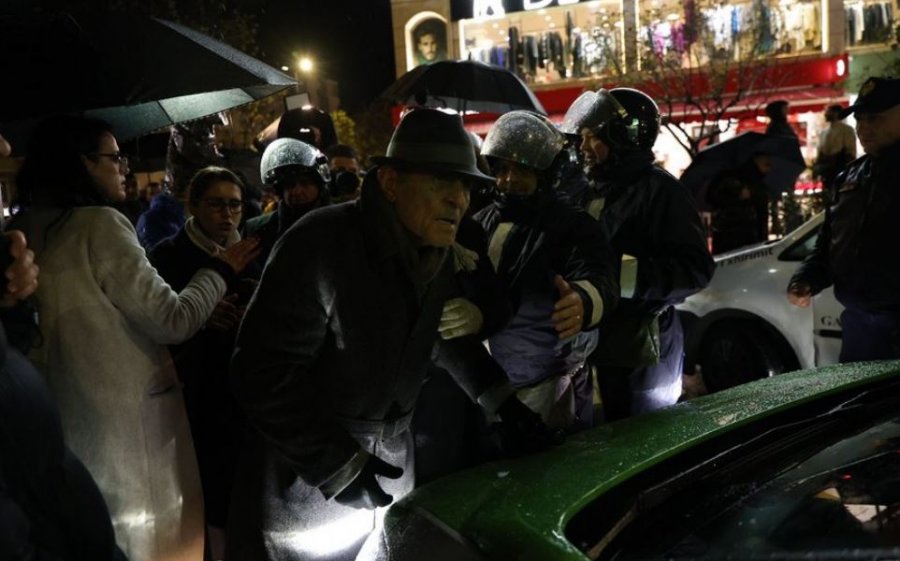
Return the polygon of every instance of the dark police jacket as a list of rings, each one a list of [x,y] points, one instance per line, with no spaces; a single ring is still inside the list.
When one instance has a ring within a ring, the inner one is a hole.
[[[260,239],[260,252],[257,262],[261,267],[265,264],[276,242],[290,227],[306,213],[327,204],[327,198],[320,197],[310,208],[299,212],[293,212],[282,200],[278,204],[275,211],[252,218],[245,223],[243,233],[243,238],[256,237]]]
[[[715,268],[694,201],[687,189],[670,174],[653,164],[653,155],[648,151],[634,151],[621,156],[609,176],[597,184],[593,199],[587,203],[588,211],[599,220],[608,232],[613,248],[620,255],[627,254],[637,258],[637,276],[634,294],[619,301],[619,313],[656,314],[704,288],[711,279]]]
[[[453,259],[443,259],[433,277],[423,276],[422,260],[438,257],[436,247],[424,252],[413,249],[390,204],[382,197],[373,172],[365,180],[360,200],[311,211],[292,227],[278,240],[241,326],[232,365],[232,382],[238,399],[249,418],[269,444],[308,485],[322,488],[356,456],[361,446],[349,427],[357,421],[388,422],[411,414],[428,368],[444,303],[454,289]],[[505,380],[468,372],[456,380],[473,400]]]
[[[615,307],[618,296],[618,265],[603,230],[584,212],[556,199],[555,195],[541,189],[526,201],[511,204],[495,203],[478,212],[474,218],[481,223],[489,237],[491,259],[495,261],[498,275],[515,311],[512,321],[501,332],[490,338],[492,354],[504,368],[513,384],[520,387],[536,384],[547,377],[569,373],[583,363],[596,341],[594,333],[581,333],[570,341],[561,342],[551,320],[554,304],[561,297],[553,281],[555,273],[561,275],[581,297],[584,304],[583,331],[594,328],[603,316]]]
[[[897,224],[900,219],[900,190],[897,185],[900,174],[900,143],[896,143],[877,158],[866,155],[854,161],[836,178],[832,203],[828,209],[813,252],[808,256],[790,282],[808,282],[814,294],[834,284],[836,298],[846,307],[870,311],[900,311],[900,247]]]

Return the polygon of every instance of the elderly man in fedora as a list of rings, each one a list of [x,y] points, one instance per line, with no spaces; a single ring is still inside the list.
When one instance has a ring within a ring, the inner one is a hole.
[[[414,485],[409,424],[437,336],[443,307],[453,284],[454,260],[447,258],[469,201],[469,190],[476,184],[494,181],[476,169],[475,155],[459,117],[425,108],[407,113],[393,134],[385,157],[372,158],[376,165],[364,178],[360,200],[313,211],[296,223],[277,243],[241,326],[232,365],[232,380],[236,395],[257,433],[246,452],[232,504],[226,560],[353,559],[378,519],[376,509],[409,492]],[[517,400],[500,369],[460,370],[456,380],[470,397],[524,435],[540,433],[543,425]]]

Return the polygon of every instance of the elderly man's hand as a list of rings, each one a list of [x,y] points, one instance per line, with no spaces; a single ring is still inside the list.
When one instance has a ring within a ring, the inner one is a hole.
[[[7,282],[6,291],[0,299],[0,306],[10,307],[19,301],[23,300],[32,295],[37,289],[39,269],[34,262],[34,253],[28,248],[25,236],[21,231],[13,230],[4,233],[9,242],[9,253],[13,260],[11,264],[4,272]]]
[[[566,339],[575,335],[581,331],[584,312],[584,305],[581,297],[561,275],[556,275],[553,282],[560,294],[560,298],[555,304],[551,319],[559,335],[560,340]]]
[[[789,302],[794,305],[802,308],[806,308],[810,306],[812,297],[812,291],[810,285],[804,282],[794,282],[788,287],[787,294]]]
[[[373,455],[370,455],[361,471],[353,481],[342,491],[333,498],[335,502],[354,508],[371,510],[390,505],[394,497],[386,493],[376,479],[376,475],[390,479],[399,479],[403,474],[403,469],[392,465]]]

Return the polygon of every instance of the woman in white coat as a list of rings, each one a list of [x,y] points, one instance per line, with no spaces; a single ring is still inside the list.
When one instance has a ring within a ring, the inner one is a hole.
[[[150,265],[127,218],[107,205],[124,199],[124,177],[128,166],[107,123],[72,116],[50,119],[36,131],[16,182],[23,210],[13,221],[14,227],[24,230],[32,242],[42,277],[37,293],[42,341],[31,357],[46,377],[60,407],[66,440],[94,477],[110,509],[118,543],[132,561],[201,561],[203,548],[202,500],[195,456],[180,391],[166,345],[183,342],[202,327],[234,278],[256,256],[256,241],[246,240],[211,258],[180,293],[174,292]]]

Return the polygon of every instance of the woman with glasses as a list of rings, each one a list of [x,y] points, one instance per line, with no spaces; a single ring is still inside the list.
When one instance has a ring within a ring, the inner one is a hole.
[[[202,330],[188,341],[170,348],[179,377],[184,384],[183,392],[198,460],[203,491],[211,559],[222,559],[224,554],[224,532],[237,457],[245,428],[228,385],[227,373],[238,325],[260,272],[259,265],[253,264],[241,273],[241,282],[220,301]],[[187,206],[191,216],[177,234],[160,242],[149,253],[150,260],[164,279],[177,291],[186,286],[208,258],[236,244],[241,238],[237,228],[241,220],[245,202],[245,186],[236,174],[225,168],[210,166],[198,171],[189,182]]]
[[[179,293],[173,290],[151,266],[128,219],[109,205],[123,199],[127,164],[107,123],[98,120],[58,116],[43,123],[34,133],[16,182],[22,211],[14,217],[13,226],[26,232],[42,272],[37,294],[43,340],[32,352],[34,362],[46,377],[60,408],[65,438],[96,480],[109,507],[118,543],[132,561],[202,560],[203,541],[202,501],[196,461],[180,390],[166,345],[185,341],[202,328],[241,270],[256,257],[256,242],[242,242],[209,257]]]

